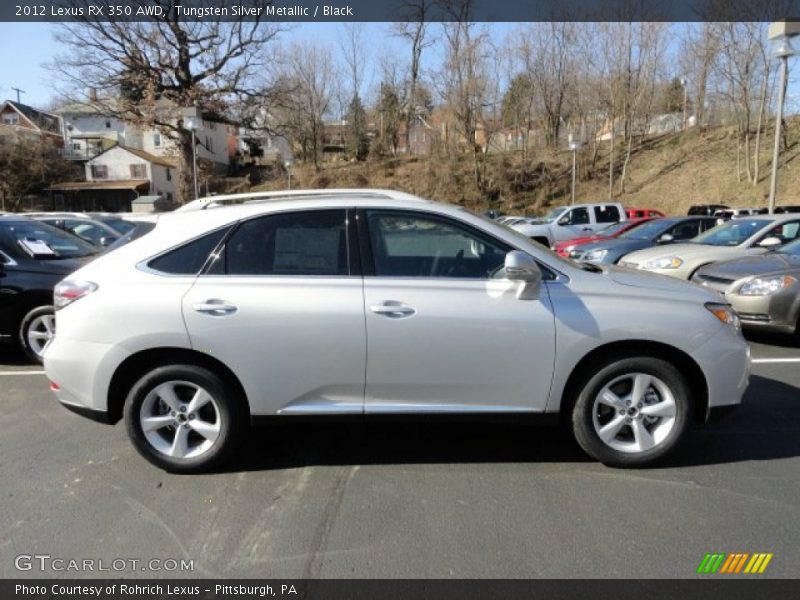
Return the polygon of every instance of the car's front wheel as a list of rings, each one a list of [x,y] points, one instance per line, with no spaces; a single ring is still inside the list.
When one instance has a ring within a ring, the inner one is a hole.
[[[45,349],[55,334],[55,316],[53,306],[43,305],[30,310],[23,318],[20,324],[19,333],[20,346],[27,357],[33,362],[42,363]]]
[[[241,436],[244,418],[239,397],[216,374],[205,368],[193,365],[174,365],[155,368],[141,377],[131,389],[125,402],[124,413],[127,432],[135,447],[148,461],[170,472],[183,473],[194,473],[207,471],[219,465],[230,456]]]
[[[692,400],[687,381],[671,363],[651,357],[627,357],[608,363],[587,379],[583,385],[572,413],[573,431],[578,442],[588,454],[607,465],[621,467],[647,466],[661,459],[674,449],[688,428],[692,411]]]

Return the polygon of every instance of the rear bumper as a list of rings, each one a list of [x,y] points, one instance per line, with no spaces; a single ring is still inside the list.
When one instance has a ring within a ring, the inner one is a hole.
[[[96,410],[83,406],[74,405],[60,400],[61,405],[68,410],[81,416],[100,423],[112,425],[115,421],[107,411]]]
[[[44,357],[44,366],[49,381],[56,383],[59,389],[53,389],[56,398],[70,410],[91,418],[94,413],[106,413],[108,409],[108,395],[111,379],[117,367],[130,353],[116,345],[77,341],[63,338],[56,335],[46,349]]]

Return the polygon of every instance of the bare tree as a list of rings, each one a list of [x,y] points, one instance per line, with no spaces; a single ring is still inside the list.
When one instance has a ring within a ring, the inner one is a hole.
[[[268,91],[254,87],[257,76],[269,64],[265,47],[281,31],[278,26],[255,19],[226,22],[220,17],[195,18],[184,15],[179,0],[131,0],[131,8],[156,5],[164,10],[164,18],[146,22],[102,21],[90,16],[78,17],[76,22],[60,25],[56,38],[65,50],[51,65],[66,85],[64,94],[73,101],[87,101],[86,89],[98,90],[98,103],[104,113],[141,127],[156,127],[175,144],[179,168],[177,200],[183,203],[192,196],[191,166],[193,153],[191,132],[183,125],[183,108],[195,106],[203,112],[222,112],[233,100],[262,99]],[[209,0],[206,6],[224,8],[224,0]],[[266,7],[270,0],[249,0],[254,7]],[[77,0],[69,0],[77,5],[82,3]]]
[[[335,94],[337,75],[330,51],[327,47],[305,44],[294,43],[276,53],[277,73],[275,77],[275,85],[283,92],[276,97],[274,104],[275,121],[282,124],[282,128],[294,143],[299,146],[304,160],[311,160],[317,169],[319,168],[323,144],[324,118],[328,113]]]
[[[406,95],[406,105],[404,110],[405,124],[405,145],[407,152],[409,148],[411,125],[421,104],[418,97],[418,89],[421,76],[422,55],[424,50],[432,45],[434,41],[429,34],[427,21],[431,8],[431,0],[407,0],[400,8],[407,21],[395,23],[395,34],[409,43],[411,59],[409,65],[408,87]]]

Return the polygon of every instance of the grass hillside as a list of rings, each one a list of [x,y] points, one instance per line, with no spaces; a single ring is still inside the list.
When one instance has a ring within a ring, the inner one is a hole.
[[[519,152],[489,153],[485,170],[485,192],[479,192],[475,183],[472,156],[467,154],[402,157],[361,162],[329,162],[318,171],[311,165],[296,164],[293,171],[293,188],[369,187],[398,189],[440,201],[459,203],[474,210],[499,209],[507,213],[538,214],[553,206],[570,202],[571,154],[567,152],[539,151],[532,153],[524,167]],[[742,180],[736,181],[737,152],[734,128],[694,129],[684,132],[649,138],[634,146],[628,166],[624,192],[620,189],[619,176],[625,154],[624,146],[617,147],[615,161],[617,172],[613,198],[628,206],[656,208],[672,214],[683,214],[692,203],[724,203],[733,206],[766,206],[769,189],[773,139],[771,122],[769,132],[761,138],[759,180],[754,186],[746,177],[743,145],[741,158]],[[602,142],[592,163],[592,146],[587,146],[579,156],[577,202],[600,201],[608,199],[608,142]],[[778,181],[778,204],[800,204],[800,164],[796,160],[800,152],[800,119],[789,119],[787,132],[788,150],[782,152]],[[285,189],[287,178],[283,175],[254,188],[258,190]],[[755,145],[751,139],[751,155]]]

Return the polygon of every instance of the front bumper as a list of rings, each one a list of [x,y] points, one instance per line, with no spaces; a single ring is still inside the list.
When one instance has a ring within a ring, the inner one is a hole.
[[[751,368],[750,347],[740,333],[728,326],[723,326],[720,331],[695,350],[691,354],[702,370],[706,379],[708,394],[708,409],[706,413],[706,421],[717,408],[740,405],[748,385]]]
[[[780,293],[769,296],[744,296],[730,293],[725,296],[739,316],[743,327],[753,330],[790,334],[795,332],[798,320],[793,304],[795,301],[794,294],[786,293]]]

